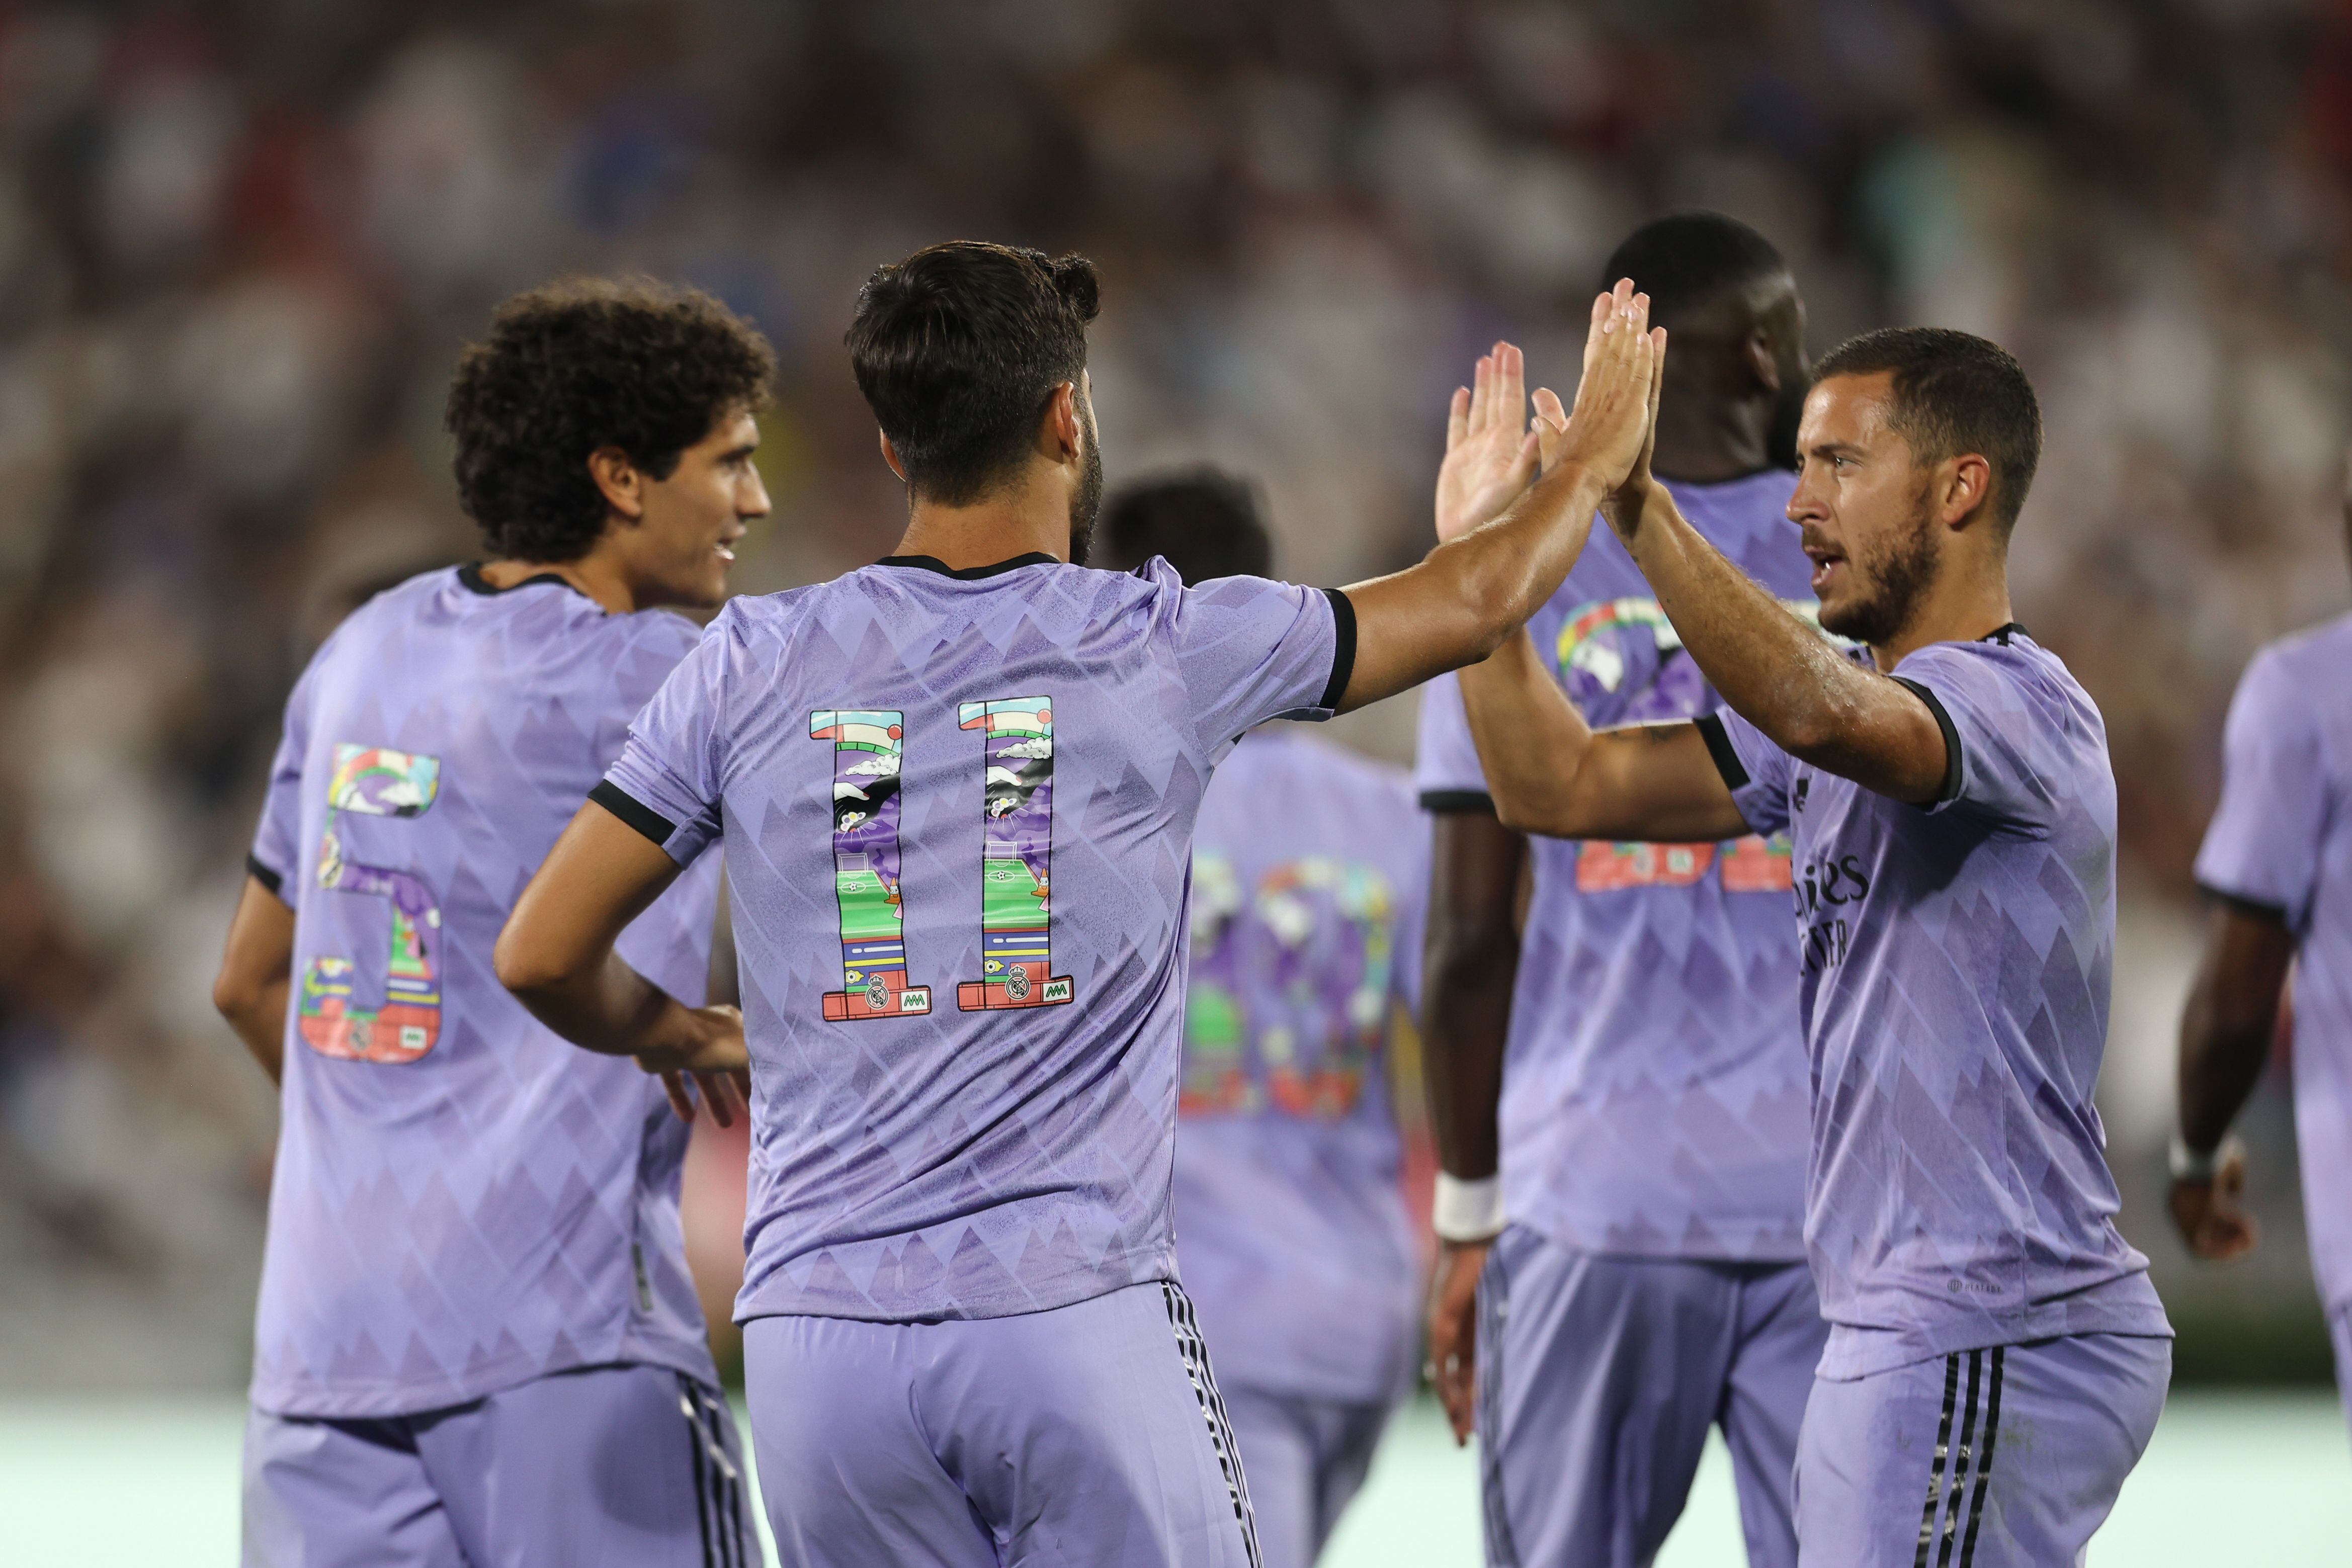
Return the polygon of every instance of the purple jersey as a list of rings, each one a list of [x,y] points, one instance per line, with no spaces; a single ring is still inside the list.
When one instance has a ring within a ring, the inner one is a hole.
[[[1412,1353],[1418,1261],[1400,1190],[1402,1145],[1387,1087],[1388,1044],[1395,1006],[1417,998],[1428,831],[1403,776],[1291,730],[1252,734],[1220,768],[1202,804],[1194,847],[1191,959],[1175,1188],[1177,1232],[1186,1283],[1225,1382],[1334,1401],[1382,1402],[1406,1385]]]
[[[1950,766],[1941,800],[1926,809],[1894,800],[1794,759],[1737,714],[1726,708],[1701,726],[1747,821],[1759,831],[1793,832],[1801,991],[1814,1083],[1806,1239],[1825,1318],[1833,1325],[1822,1375],[1855,1377],[1960,1350],[2076,1333],[2169,1334],[2143,1257],[2126,1244],[2113,1221],[2119,1204],[2093,1097],[2106,1035],[2114,934],[2116,791],[2101,715],[2060,661],[2011,625],[1976,643],[1933,643],[1904,658],[1895,674],[1933,708],[1946,734]]]
[[[1534,884],[1511,1010],[1500,1122],[1505,1208],[1511,1220],[1586,1251],[1718,1260],[1794,1261],[1802,1258],[1802,1181],[1808,1090],[1784,899],[1790,887],[1789,841],[1777,834],[1716,844],[1655,844],[1533,838]],[[1589,723],[1597,727],[1696,717],[1717,701],[1630,557],[1606,525],[1596,524],[1588,548],[1560,590],[1529,623],[1539,653]],[[1752,577],[1810,619],[1809,567],[1784,512],[1793,478],[1773,471],[1716,486],[1668,485],[1693,526]],[[1449,674],[1426,687],[1415,779],[1427,807],[1491,809],[1456,683]]]
[[[2228,717],[2222,797],[2196,863],[2199,882],[2214,894],[2274,912],[2296,939],[2294,1095],[2307,1222],[2319,1287],[2331,1313],[2352,1308],[2352,615],[2273,644],[2260,653],[2243,675]]]
[[[927,558],[896,558],[821,585],[731,603],[642,715],[598,799],[688,864],[726,828],[740,974],[754,1079],[754,1140],[740,1320],[793,1312],[879,1320],[982,1318],[1055,1308],[1174,1273],[1168,1197],[1181,1057],[1191,838],[1210,771],[1243,732],[1276,715],[1328,710],[1352,667],[1353,619],[1343,597],[1250,578],[1184,588],[1162,561],[1128,577],[1030,557],[958,572]]]
[[[257,1318],[253,1402],[274,1414],[321,1416],[398,1416],[463,1403],[551,1372],[596,1364],[646,1362],[714,1379],[684,1251],[677,1201],[687,1130],[669,1112],[658,1083],[630,1061],[583,1053],[536,1022],[496,979],[491,949],[521,889],[625,742],[630,718],[696,642],[693,624],[663,612],[612,616],[551,575],[499,592],[468,568],[429,572],[377,597],[352,616],[316,654],[291,696],[251,863],[297,915],[278,1143]],[[621,951],[656,983],[689,1003],[704,997],[716,894],[716,862],[675,885],[624,934]]]

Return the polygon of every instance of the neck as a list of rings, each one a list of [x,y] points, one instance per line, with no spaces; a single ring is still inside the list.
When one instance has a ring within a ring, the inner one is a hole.
[[[1759,472],[1769,465],[1768,437],[1771,405],[1710,398],[1688,398],[1677,401],[1670,395],[1661,400],[1652,468],[1661,476],[1693,484],[1720,483]]]
[[[642,608],[635,584],[618,562],[602,550],[593,550],[589,555],[568,562],[542,562],[507,558],[488,562],[480,570],[482,579],[495,588],[505,590],[536,576],[554,575],[594,601],[608,613],[631,613]]]
[[[1070,558],[1070,500],[1066,487],[1034,474],[1017,486],[995,491],[969,505],[946,505],[917,496],[911,499],[908,527],[892,554],[930,556],[955,570],[982,567],[1030,553],[1044,553],[1065,562]]]
[[[1874,662],[1880,673],[1891,672],[1908,653],[1933,643],[1979,641],[2014,621],[2003,562],[1995,562],[1987,570],[1956,573],[1924,598],[1918,612],[1897,636],[1883,643],[1869,644]]]

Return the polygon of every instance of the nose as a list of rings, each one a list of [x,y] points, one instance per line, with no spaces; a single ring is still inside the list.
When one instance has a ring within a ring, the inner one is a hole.
[[[737,509],[738,516],[743,517],[763,517],[771,512],[772,504],[761,476],[757,468],[747,466],[745,484],[740,490]]]
[[[1801,525],[1811,521],[1825,520],[1829,515],[1825,465],[1801,461],[1798,481],[1785,507],[1785,515],[1790,521]]]

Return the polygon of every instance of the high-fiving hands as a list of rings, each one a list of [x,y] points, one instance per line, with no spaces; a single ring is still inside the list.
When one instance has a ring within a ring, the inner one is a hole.
[[[1479,360],[1472,387],[1455,391],[1449,413],[1446,455],[1437,486],[1436,522],[1441,543],[1456,537],[1506,511],[1538,476],[1569,463],[1603,478],[1611,489],[1611,511],[1638,516],[1638,498],[1647,486],[1666,340],[1665,329],[1648,326],[1649,298],[1624,279],[1594,299],[1575,405],[1570,410],[1548,388],[1535,392],[1536,419],[1527,420],[1523,355],[1506,341]]]

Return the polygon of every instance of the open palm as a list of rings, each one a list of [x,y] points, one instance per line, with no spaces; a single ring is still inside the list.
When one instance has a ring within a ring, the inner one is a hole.
[[[1521,351],[1508,342],[1500,342],[1476,363],[1473,387],[1455,391],[1449,412],[1446,451],[1436,485],[1435,522],[1440,543],[1451,540],[1503,513],[1536,477],[1538,455],[1535,434],[1529,428],[1526,409],[1524,360]]]

